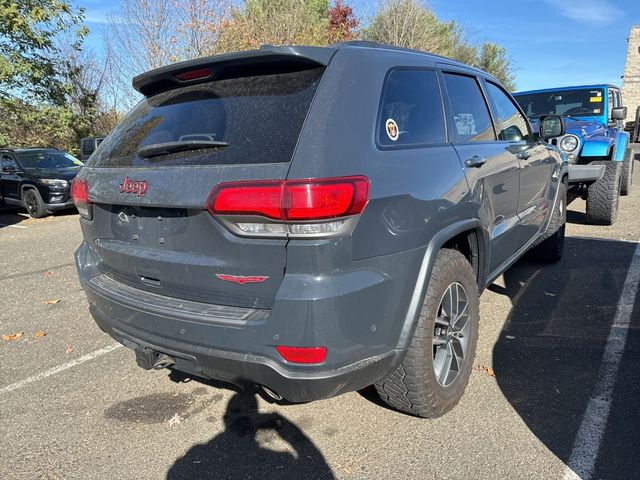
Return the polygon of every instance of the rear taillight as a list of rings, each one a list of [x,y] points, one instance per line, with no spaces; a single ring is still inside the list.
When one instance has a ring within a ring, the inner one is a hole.
[[[310,237],[323,237],[341,235],[352,231],[358,216],[362,213],[368,201],[369,195],[369,180],[363,176],[320,179],[298,180],[231,182],[220,184],[212,191],[207,202],[207,210],[219,219],[233,231],[239,235],[301,238]]]
[[[89,185],[87,179],[82,179],[74,178],[71,184],[71,197],[78,211],[81,216],[90,220],[92,219],[92,203],[89,197]]]

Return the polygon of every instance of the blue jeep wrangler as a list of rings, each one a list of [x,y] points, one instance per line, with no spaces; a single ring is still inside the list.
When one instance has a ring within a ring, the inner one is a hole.
[[[617,216],[619,195],[627,195],[630,191],[632,183],[633,159],[629,145],[629,134],[624,131],[624,121],[628,109],[623,106],[619,88],[611,85],[600,85],[577,86],[521,92],[513,95],[534,124],[539,122],[540,117],[551,114],[565,116],[566,132],[561,136],[549,141],[559,147],[566,156],[569,163],[569,183],[575,185],[582,190],[586,200],[586,209],[587,221],[592,224],[610,225],[615,222]]]

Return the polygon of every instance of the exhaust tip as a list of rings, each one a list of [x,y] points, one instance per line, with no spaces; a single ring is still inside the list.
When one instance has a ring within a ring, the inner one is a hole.
[[[274,391],[263,385],[261,385],[262,390],[271,398],[277,401],[282,401],[283,397]]]

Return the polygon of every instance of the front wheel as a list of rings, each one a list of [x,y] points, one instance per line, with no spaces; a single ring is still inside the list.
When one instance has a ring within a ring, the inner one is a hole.
[[[562,257],[564,249],[566,222],[567,185],[564,181],[559,184],[558,196],[555,207],[549,224],[541,242],[532,250],[538,260],[547,263],[554,263],[559,261]]]
[[[586,204],[586,215],[588,224],[605,225],[612,225],[617,220],[619,199],[621,188],[621,162],[607,161],[602,162],[592,162],[592,164],[605,164],[605,172],[602,178],[592,183],[588,188]]]
[[[471,371],[477,343],[479,319],[479,302],[477,282],[471,265],[462,254],[455,250],[443,249],[437,255],[415,331],[410,346],[404,359],[388,376],[375,385],[382,400],[393,408],[414,415],[427,418],[435,418],[443,415],[457,404],[464,393]]]
[[[42,199],[37,191],[33,189],[29,189],[24,192],[23,197],[23,201],[26,209],[30,216],[34,218],[42,218],[47,216],[47,212],[46,207]]]

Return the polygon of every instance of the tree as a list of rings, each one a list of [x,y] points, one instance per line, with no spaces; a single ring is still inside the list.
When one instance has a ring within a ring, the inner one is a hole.
[[[0,0],[0,96],[6,99],[11,97],[26,98],[34,98],[60,105],[64,101],[66,86],[61,74],[63,70],[63,62],[59,55],[60,51],[55,42],[57,37],[63,32],[73,31],[70,46],[77,50],[89,30],[81,25],[84,15],[84,8],[73,8],[66,0]]]
[[[220,51],[233,51],[257,48],[264,44],[280,45],[289,44],[325,45],[329,42],[328,29],[329,22],[328,15],[328,2],[324,0],[277,0],[273,1],[263,0],[247,0],[244,9],[235,9],[232,13],[231,18],[224,24],[218,47]]]
[[[481,50],[477,65],[480,68],[494,75],[505,87],[511,91],[515,90],[515,76],[505,48],[494,43],[488,42],[483,44]]]
[[[360,22],[354,17],[353,10],[350,6],[343,4],[341,0],[337,0],[334,6],[330,8],[328,13],[329,19],[329,24],[328,28],[329,38],[333,41],[346,41],[354,39],[356,35],[355,30]]]
[[[515,89],[513,69],[508,58],[506,49],[494,43],[487,42],[479,48],[467,40],[461,26],[453,21],[443,22],[437,19],[433,12],[418,0],[390,0],[375,15],[369,25],[363,32],[363,38],[385,44],[426,51],[452,58],[484,70],[494,75],[509,89]]]

